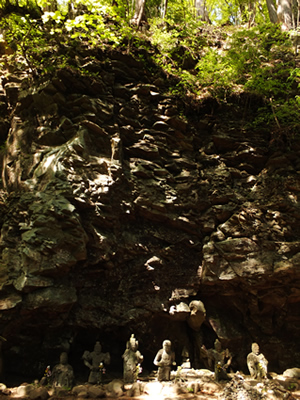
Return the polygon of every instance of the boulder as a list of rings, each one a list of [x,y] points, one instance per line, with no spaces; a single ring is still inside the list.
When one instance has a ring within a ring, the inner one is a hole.
[[[49,398],[49,394],[46,388],[44,387],[38,387],[36,388],[32,388],[34,389],[29,392],[29,399],[32,400],[46,400]]]
[[[296,367],[288,369],[283,372],[283,376],[287,378],[293,378],[300,379],[300,368],[297,368]]]
[[[123,381],[117,379],[113,379],[106,387],[106,397],[112,397],[114,398],[119,397],[123,395],[123,385],[124,387]]]

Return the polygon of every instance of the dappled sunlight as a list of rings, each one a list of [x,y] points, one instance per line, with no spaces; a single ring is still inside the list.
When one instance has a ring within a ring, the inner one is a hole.
[[[167,398],[175,398],[177,394],[177,389],[176,385],[172,382],[167,383],[163,383],[156,381],[152,382],[148,382],[145,386],[144,394],[143,394],[142,398],[146,400],[146,399],[153,400],[163,400]]]
[[[298,196],[295,194],[289,194],[288,197],[293,203],[298,204],[299,200],[298,201]]]

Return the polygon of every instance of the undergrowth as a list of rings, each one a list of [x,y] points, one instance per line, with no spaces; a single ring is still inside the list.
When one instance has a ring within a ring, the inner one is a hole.
[[[188,95],[200,102],[210,95],[221,102],[229,102],[232,95],[243,93],[263,98],[264,106],[257,108],[256,116],[248,123],[249,127],[257,127],[265,124],[278,127],[285,126],[299,128],[300,104],[299,88],[300,84],[300,71],[288,33],[282,33],[279,26],[272,24],[260,24],[249,29],[238,27],[216,27],[190,19],[183,24],[173,20],[153,19],[150,23],[150,29],[145,32],[141,32],[131,26],[110,7],[103,7],[99,5],[97,9],[93,8],[73,18],[61,11],[44,13],[41,20],[34,20],[28,15],[23,16],[12,13],[1,19],[0,28],[4,34],[2,42],[11,50],[2,60],[2,68],[12,65],[27,69],[34,76],[42,76],[53,72],[57,69],[70,65],[74,66],[74,54],[82,44],[89,49],[115,49],[132,54],[155,72],[152,66],[155,64],[166,76],[175,78],[166,82],[167,92],[183,98]]]
[[[170,91],[181,95],[192,94],[199,100],[206,96],[212,96],[220,102],[228,102],[232,95],[237,95],[241,93],[261,97],[265,105],[257,109],[256,116],[246,125],[250,128],[255,128],[262,125],[276,126],[277,128],[287,126],[300,129],[300,96],[298,95],[300,86],[300,70],[296,63],[294,51],[289,35],[280,31],[279,25],[269,24],[262,24],[251,28],[234,28],[230,27],[213,29],[206,25],[193,27],[193,35],[178,39],[178,28],[174,26],[167,26],[153,29],[153,40],[161,49],[156,61],[169,73],[179,77],[179,83]],[[181,68],[188,53],[191,59],[196,61],[194,67],[189,69]],[[181,54],[180,58],[178,49],[182,49]]]

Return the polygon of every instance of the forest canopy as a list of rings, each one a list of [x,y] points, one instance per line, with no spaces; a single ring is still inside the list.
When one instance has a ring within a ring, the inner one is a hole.
[[[135,0],[131,1],[125,0],[104,0],[100,2],[93,0],[0,0],[0,7],[2,18],[9,13],[17,12],[29,15],[32,17],[40,17],[46,12],[59,12],[63,15],[71,19],[85,12],[102,12],[109,9],[109,13],[115,14],[125,22],[129,21],[139,26],[141,23],[145,23],[154,18],[159,18],[166,19],[175,23],[189,23],[190,20],[200,20],[216,25],[221,24],[240,25],[247,24],[251,26],[256,23],[267,23],[265,22],[279,23],[284,30],[297,29],[299,25],[300,11],[300,5],[299,0],[256,0],[252,1],[240,0],[227,1],[219,0]]]

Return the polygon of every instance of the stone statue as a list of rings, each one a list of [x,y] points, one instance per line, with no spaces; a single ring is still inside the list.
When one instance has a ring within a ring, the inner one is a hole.
[[[163,344],[163,348],[159,350],[154,360],[154,364],[159,367],[158,368],[158,381],[169,381],[170,379],[171,369],[172,365],[176,365],[175,358],[175,354],[171,349],[171,341],[169,340],[164,340]]]
[[[187,320],[189,326],[195,331],[199,331],[206,317],[206,311],[203,303],[199,300],[194,300],[189,303],[190,314]]]
[[[51,378],[52,386],[57,387],[67,388],[70,389],[73,387],[74,381],[74,374],[72,366],[68,363],[68,356],[66,352],[62,352],[60,356],[60,363],[54,366],[53,370],[52,371]]]
[[[209,367],[214,370],[215,374],[215,379],[218,383],[221,380],[228,380],[230,379],[225,371],[229,368],[230,364],[231,366],[232,356],[228,349],[224,350],[222,350],[222,346],[219,340],[217,339],[216,338],[214,345],[214,349],[211,349],[207,351],[207,355]],[[204,346],[203,349],[204,351]]]
[[[110,354],[107,352],[102,354],[102,347],[99,341],[96,341],[93,352],[85,351],[82,357],[84,363],[90,370],[88,381],[89,383],[94,384],[100,383],[102,380],[102,375],[104,368],[104,366],[110,364]]]
[[[264,356],[264,355],[259,352],[260,351],[259,346],[257,343],[253,343],[252,346],[252,352],[248,354],[247,359],[247,364],[251,377],[251,378],[255,379],[260,378],[267,378],[267,368],[268,362]]]
[[[138,350],[138,342],[134,336],[134,334],[132,334],[129,340],[126,345],[126,350],[122,356],[123,360],[123,377],[125,383],[133,383],[137,381],[138,374],[140,369],[140,365],[143,361],[143,357]]]

